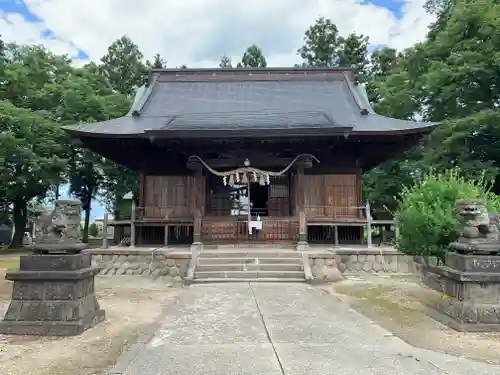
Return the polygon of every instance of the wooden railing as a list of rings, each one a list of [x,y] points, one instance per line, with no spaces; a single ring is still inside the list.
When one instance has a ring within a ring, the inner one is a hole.
[[[365,205],[348,207],[311,205],[305,205],[309,241],[320,243],[329,243],[337,245],[341,242],[349,243],[361,240],[370,248],[373,242],[372,233],[378,233],[381,239],[379,242],[386,242],[386,238],[391,236],[389,232],[393,232],[393,238],[398,236],[398,228],[395,220],[373,220],[369,203]],[[298,216],[282,217],[260,216],[263,223],[263,228],[258,237],[256,233],[248,234],[248,220],[244,214],[239,216],[202,216],[202,240],[209,242],[272,241],[296,241],[298,234]],[[178,236],[180,241],[185,241],[192,236],[194,213],[194,208],[185,206],[161,207],[148,206],[144,207],[132,206],[130,220],[108,220],[108,213],[104,216],[103,229],[105,233],[108,225],[115,225],[122,224],[130,225],[130,245],[136,245],[137,226],[161,225],[150,232],[155,244],[161,242],[161,236],[165,245],[168,241],[168,237],[172,238],[172,233],[185,233]],[[105,235],[102,246],[106,249],[108,240]]]
[[[308,220],[335,219],[353,219],[366,220],[367,206],[345,206],[319,205],[305,205],[304,208],[305,213]]]
[[[208,243],[233,242],[237,243],[251,241],[274,242],[289,241],[291,242],[296,240],[298,233],[298,220],[295,218],[278,218],[262,217],[262,230],[258,232],[253,229],[251,235],[249,232],[247,219],[226,217],[224,218],[214,217],[204,218],[202,224],[202,235],[203,241]]]

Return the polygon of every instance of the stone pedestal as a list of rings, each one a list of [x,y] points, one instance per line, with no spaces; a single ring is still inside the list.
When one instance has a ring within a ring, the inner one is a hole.
[[[8,271],[6,278],[14,282],[12,296],[12,300],[3,320],[0,324],[0,333],[5,334],[55,336],[74,336],[82,333],[105,319],[105,312],[100,308],[94,292],[94,278],[99,269],[91,266],[91,254],[49,255],[35,255],[24,256],[20,257],[20,271]]]
[[[304,233],[299,233],[299,237],[296,245],[296,249],[300,251],[308,250],[309,249],[309,245],[307,241],[307,235]]]
[[[500,331],[500,255],[465,255],[451,252],[447,254],[444,266],[424,266],[422,270],[424,283],[434,289],[442,293],[442,297],[429,303],[429,313],[432,317],[458,331],[472,331],[477,332]]]

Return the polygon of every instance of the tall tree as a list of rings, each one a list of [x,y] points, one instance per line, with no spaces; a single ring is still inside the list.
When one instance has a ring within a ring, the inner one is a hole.
[[[122,94],[130,96],[134,94],[135,90],[143,84],[147,72],[147,68],[143,61],[143,55],[138,46],[127,36],[123,36],[115,41],[109,46],[106,54],[101,59],[102,63],[100,67],[101,72],[115,90]]]
[[[58,91],[60,83],[68,79],[72,72],[71,61],[65,56],[59,56],[51,53],[41,46],[21,46],[10,43],[7,47],[7,54],[0,84],[0,98],[7,100],[19,107],[28,108],[34,110],[49,110],[58,104],[57,102],[58,98],[54,93]]]
[[[375,103],[379,102],[381,98],[379,91],[380,89],[380,83],[391,73],[396,70],[399,59],[397,58],[399,57],[395,49],[386,47],[373,52],[370,57],[370,64],[365,78],[366,88],[370,102]]]
[[[241,62],[237,64],[237,67],[250,68],[263,68],[267,67],[267,61],[263,54],[261,49],[255,44],[248,47],[244,53]]]
[[[99,88],[99,83],[103,82],[95,75],[88,75],[84,71],[77,71],[77,75],[67,82],[61,98],[61,107],[57,110],[65,124],[70,124],[101,121],[122,116],[127,112],[130,106],[130,102],[127,97],[119,93],[115,93],[104,86]],[[72,147],[68,173],[71,193],[80,199],[85,215],[83,240],[87,241],[92,199],[96,198],[103,187],[107,178],[105,171],[106,160],[86,149]]]
[[[67,155],[67,149],[64,142],[60,139],[61,135],[57,128],[51,135],[42,133],[55,124],[50,121],[58,121],[57,115],[52,111],[55,106],[59,104],[59,97],[55,94],[60,91],[60,84],[70,76],[72,70],[69,58],[52,54],[40,46],[22,46],[14,44],[8,44],[5,49],[1,63],[0,78],[0,100],[5,100],[17,107],[8,107],[5,101],[6,115],[5,122],[9,118],[20,116],[20,121],[26,121],[24,130],[13,127],[2,129],[2,135],[17,138],[17,142],[10,142],[10,146],[16,144],[19,149],[31,146],[20,140],[31,140],[31,136],[44,141],[46,136],[47,146],[53,150],[53,139],[59,140],[59,146],[66,150],[64,154],[58,149],[57,154],[54,150],[54,157],[63,158]],[[31,174],[31,167],[29,163],[36,165],[36,159],[40,156],[40,163],[46,162],[44,154],[39,155],[34,149],[30,155],[23,159],[27,164],[19,163],[17,173],[13,178],[26,179],[26,186],[11,180],[9,183],[10,189],[6,189],[2,194],[1,203],[4,207],[12,206],[15,219],[15,225],[16,229],[12,246],[17,246],[21,244],[28,212],[27,208],[32,199],[44,197],[48,189],[53,189],[64,178],[64,168],[56,168],[59,164],[54,160],[54,169],[41,171],[46,181],[31,181],[30,177],[37,179],[41,175]],[[35,113],[42,118],[40,127],[32,127],[29,123],[33,118],[29,113]],[[3,151],[11,150],[3,147]],[[53,171],[56,175],[50,175]],[[8,123],[4,122],[3,127]]]
[[[220,62],[219,64],[219,68],[232,68],[232,65],[231,58],[224,54],[225,55],[221,56]]]
[[[367,78],[368,95],[377,113],[391,117],[408,120],[415,120],[422,111],[422,92],[417,84],[420,75],[425,64],[425,48],[421,45],[417,45],[397,55],[395,51],[390,49],[384,49],[379,51],[372,56],[372,63]],[[385,207],[391,210],[395,209],[397,202],[397,197],[404,185],[411,185],[427,166],[422,161],[424,149],[423,142],[397,158],[392,159],[363,175],[363,184],[364,196],[371,201],[372,207],[380,211]]]
[[[56,184],[60,182],[61,175],[67,163],[65,159],[67,155],[63,140],[64,136],[58,125],[49,119],[43,114],[24,108],[19,108],[7,101],[2,100],[0,104],[0,193],[3,199],[13,204],[13,215],[15,227],[15,232],[11,247],[21,247],[28,213],[28,204],[32,199],[45,197],[46,192]]]
[[[340,66],[344,66],[354,68],[361,74],[365,72],[368,62],[368,48],[369,38],[366,36],[352,33],[345,37],[340,37],[341,44],[341,48],[339,51],[339,57],[338,62]]]
[[[364,75],[368,64],[368,47],[369,39],[365,36],[352,33],[345,37],[341,36],[336,25],[329,18],[320,17],[305,31],[304,40],[304,45],[297,50],[297,54],[304,60],[301,66],[306,67],[338,67],[336,66],[350,67],[356,69],[360,74]]]
[[[142,63],[143,55],[136,44],[128,38],[124,36],[112,44],[108,49],[108,54],[101,59],[103,63],[100,68],[115,90],[130,97],[135,93],[137,88],[142,85],[145,79],[148,69],[155,68],[166,68],[166,62],[158,53],[154,56],[153,61],[145,64]],[[81,193],[85,195],[89,201],[99,192],[103,195],[109,207],[114,208],[118,199],[130,190],[135,190],[139,179],[137,173],[117,165],[110,161],[103,160],[99,172],[104,174],[99,179],[91,180],[84,180],[75,175],[76,181],[82,190]],[[125,115],[129,108],[125,108],[119,105],[116,111],[106,113],[105,119]],[[93,189],[90,189],[90,185],[86,187],[84,183],[90,181],[95,182]],[[83,162],[79,165],[85,165]],[[91,172],[92,168],[87,170]]]
[[[441,169],[459,165],[466,176],[474,178],[486,170],[495,181],[495,191],[500,193],[500,162],[498,122],[499,118],[497,113],[500,105],[500,40],[497,31],[500,27],[500,4],[493,0],[472,0],[467,2],[452,2],[440,10],[440,16],[432,31],[432,37],[427,44],[427,55],[428,71],[420,78],[427,94],[424,102],[426,110],[425,118],[432,121],[445,121],[433,135],[426,154],[428,162]]]
[[[385,47],[375,51],[371,54],[370,59],[371,66],[369,71],[371,76],[376,77],[385,77],[389,75],[397,66],[398,60],[398,56],[397,51],[393,48]]]
[[[163,69],[167,67],[167,61],[163,59],[159,53],[157,53],[153,58],[152,62],[148,61],[147,60],[146,65],[148,69]]]
[[[307,66],[316,67],[334,67],[339,65],[339,53],[342,47],[342,40],[339,36],[339,31],[336,25],[329,19],[324,17],[321,17],[316,20],[314,24],[305,31],[304,40],[304,45],[297,50],[298,55],[302,58]]]

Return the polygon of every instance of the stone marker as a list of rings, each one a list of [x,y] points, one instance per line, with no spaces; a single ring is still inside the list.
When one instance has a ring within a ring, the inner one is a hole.
[[[497,214],[488,214],[485,203],[477,200],[461,200],[456,203],[458,215],[463,224],[463,228],[457,241],[450,244],[450,252],[446,254],[445,266],[427,266],[422,268],[423,282],[428,286],[443,293],[442,298],[429,303],[431,308],[429,312],[431,316],[457,330],[462,331],[500,331],[500,238]]]
[[[20,271],[8,271],[5,278],[14,282],[11,302],[3,319],[0,323],[0,333],[21,335],[66,336],[77,336],[105,319],[105,312],[99,306],[94,289],[94,278],[99,268],[91,266],[91,255],[79,253],[87,246],[81,242],[81,202],[74,200],[58,200],[53,211],[43,213],[35,228],[36,232],[34,243],[31,248],[34,254],[20,257]]]

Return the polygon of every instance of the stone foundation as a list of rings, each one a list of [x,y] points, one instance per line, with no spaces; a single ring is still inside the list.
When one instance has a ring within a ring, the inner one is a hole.
[[[455,253],[447,253],[446,266],[440,266],[424,264],[420,267],[421,280],[427,286],[441,293],[441,297],[427,303],[429,315],[439,321],[459,331],[473,331],[477,332],[488,331],[500,331],[500,257],[488,255],[463,255]]]
[[[308,252],[309,262],[313,277],[316,279],[322,279],[326,281],[334,281],[338,280],[338,272],[331,270],[336,267],[341,274],[380,273],[417,273],[417,265],[412,256],[405,255],[394,250],[362,249],[339,249],[328,252]]]
[[[312,276],[316,281],[338,281],[342,274],[379,273],[413,273],[417,272],[416,264],[411,256],[404,255],[394,250],[366,249],[354,249],[318,250],[311,249],[304,252],[307,256]],[[84,252],[92,254],[93,264],[99,268],[101,275],[140,275],[155,278],[162,277],[171,278],[177,281],[186,279],[191,258],[191,252],[187,250],[176,250],[130,249],[125,248],[121,249],[91,249]]]
[[[20,335],[62,336],[71,336],[78,335],[105,319],[105,312],[101,309],[95,296],[94,283],[94,277],[99,270],[91,266],[91,257],[87,254],[77,254],[75,255],[32,255],[20,256],[20,271],[9,271],[6,275],[6,279],[13,281],[12,299],[3,320],[0,324],[0,333]]]
[[[84,252],[91,254],[93,265],[99,268],[101,275],[137,275],[151,277],[155,279],[162,277],[170,278],[176,281],[181,281],[186,277],[191,254],[187,251],[174,251],[162,250],[142,249],[122,249],[118,250],[110,249],[92,249]]]

